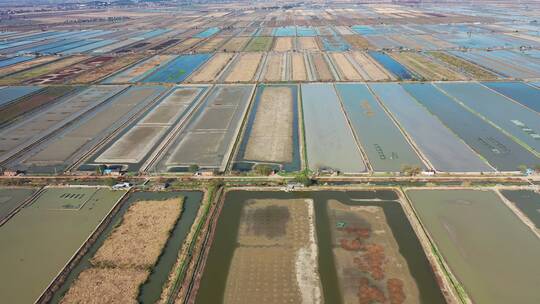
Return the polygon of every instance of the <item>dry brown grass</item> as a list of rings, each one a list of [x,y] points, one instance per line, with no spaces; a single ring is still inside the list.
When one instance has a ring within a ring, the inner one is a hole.
[[[95,69],[84,72],[69,81],[69,83],[90,83],[98,80],[106,76],[111,74],[116,71],[121,69],[137,61],[142,59],[145,55],[141,54],[129,54],[114,59],[113,62],[108,63]]]
[[[82,272],[62,299],[60,303],[137,303],[137,298],[139,287],[146,279],[149,274],[147,270],[128,269],[112,268],[89,268]]]
[[[143,269],[148,268],[155,264],[168,238],[171,231],[180,215],[182,207],[182,200],[176,198],[160,201],[141,201],[131,205],[123,218],[121,225],[116,228],[96,253],[92,260],[92,264],[97,265],[113,265],[116,267],[131,267]]]

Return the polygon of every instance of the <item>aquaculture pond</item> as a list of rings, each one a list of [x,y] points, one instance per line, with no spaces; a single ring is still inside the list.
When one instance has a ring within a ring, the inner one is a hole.
[[[374,171],[393,172],[399,172],[404,165],[417,166],[424,169],[424,165],[408,143],[398,128],[390,119],[371,93],[366,85],[362,84],[336,84],[336,89],[340,97],[347,115],[356,135],[365,151]]]
[[[297,26],[296,31],[297,32],[297,36],[310,37],[312,37],[317,36],[317,32],[314,28],[310,27],[301,26]]]
[[[510,201],[534,224],[536,228],[540,230],[540,193],[529,190],[501,190],[500,192]]]
[[[192,55],[181,55],[174,59],[164,66],[156,70],[150,75],[143,80],[143,82],[156,82],[177,83],[182,81],[187,78],[190,74],[205,62],[213,55],[211,54],[196,54]]]
[[[286,27],[282,27],[274,28],[273,31],[272,35],[274,36],[278,36],[283,37],[287,36],[291,37],[292,36],[296,36],[296,27],[294,26],[284,26]]]
[[[405,80],[410,80],[416,77],[401,64],[383,52],[369,51],[369,55],[382,65],[389,71],[394,74],[397,78]]]
[[[339,101],[333,86],[330,84],[302,84],[302,105],[308,167],[313,170],[317,170],[322,169],[337,170],[348,173],[357,173],[366,171],[362,157],[352,132],[341,109]]]
[[[64,282],[61,286],[55,293],[50,303],[59,303],[72,284],[83,271],[91,267],[90,260],[112,232],[120,223],[123,216],[131,205],[138,201],[159,200],[164,200],[174,198],[184,198],[180,218],[175,225],[157,262],[152,268],[149,277],[139,289],[138,303],[156,303],[161,296],[162,290],[175,263],[182,245],[192,226],[202,201],[203,193],[198,191],[151,192],[143,192],[132,193],[123,204],[105,229],[92,245],[76,266],[69,274]]]
[[[439,83],[435,85],[445,92],[458,100],[474,111],[478,113],[519,140],[527,145],[538,153],[540,153],[540,114],[521,105],[477,83]]]
[[[252,169],[257,164],[265,164],[281,170],[290,171],[299,171],[301,167],[300,144],[298,108],[298,89],[296,85],[260,85],[257,89],[241,142],[237,154],[237,160],[232,169],[244,171]]]
[[[18,56],[14,57],[7,58],[0,60],[0,68],[15,64],[22,62],[28,61],[34,58],[34,56]]]
[[[0,228],[0,266],[2,270],[0,274],[0,293],[4,302],[9,303],[31,303],[35,302],[83,244],[126,191],[114,191],[103,188],[82,188],[71,187],[67,188],[48,188],[43,192],[30,204],[21,210]]]
[[[497,91],[499,93],[504,95],[525,106],[540,113],[540,89],[522,82],[484,82],[482,84],[493,90]]]
[[[44,88],[43,87],[35,86],[11,86],[9,87],[5,87],[0,90],[0,108],[24,96],[38,91]]]
[[[194,37],[199,38],[207,38],[219,32],[221,30],[217,27],[211,27],[195,35]]]
[[[421,83],[417,84],[402,84],[402,86],[431,112],[435,115],[448,127],[466,142],[469,146],[486,159],[493,166],[501,171],[517,171],[521,165],[526,165],[531,167],[538,163],[538,158],[509,137],[475,114],[471,112],[437,89],[434,85]]]
[[[0,223],[11,213],[16,209],[27,199],[37,190],[33,188],[6,188],[2,187],[0,190]]]
[[[371,88],[406,132],[411,136],[414,142],[437,170],[447,172],[481,172],[492,171],[494,170],[475,153],[459,138],[424,107],[405,91],[402,86],[396,83],[382,83],[380,84],[369,84]]]
[[[537,236],[512,212],[493,191],[471,190],[418,190],[407,190],[408,195],[422,222],[433,239],[441,255],[448,264],[452,272],[462,284],[473,303],[505,304],[517,302],[525,304],[540,303],[540,293],[538,293],[538,279],[540,275],[540,264],[537,259],[540,254],[540,243]]]
[[[196,297],[196,303],[234,303],[256,301],[299,302],[318,303],[323,298],[325,303],[347,303],[360,301],[358,289],[366,288],[381,294],[376,298],[369,299],[383,302],[399,294],[414,303],[445,303],[434,274],[421,246],[399,202],[396,193],[392,191],[354,191],[349,192],[327,191],[286,193],[282,192],[264,192],[232,191],[227,194],[219,218]],[[360,270],[365,260],[375,250],[389,259],[380,269],[383,275],[370,269]],[[301,263],[306,258],[315,259],[312,263]],[[353,245],[355,237],[360,246]],[[260,284],[268,287],[261,290]],[[368,298],[374,294],[363,294]],[[352,263],[354,258],[358,264]]]

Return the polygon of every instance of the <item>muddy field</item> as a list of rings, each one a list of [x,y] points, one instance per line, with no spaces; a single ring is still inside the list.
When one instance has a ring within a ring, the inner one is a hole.
[[[200,294],[197,303],[215,303],[220,297],[224,303],[253,303],[257,302],[272,303],[322,303],[322,294],[319,276],[317,272],[317,247],[315,235],[313,201],[305,199],[253,199],[244,203],[241,209],[240,221],[237,233],[237,244],[233,252],[223,294]]]
[[[292,95],[292,91],[289,87],[267,86],[264,90],[260,97],[254,122],[250,134],[245,153],[244,158],[253,160],[288,163],[292,161],[292,154],[293,144],[292,140],[293,134],[293,105],[294,99]]]
[[[217,77],[228,63],[231,61],[235,54],[229,53],[218,53],[206,63],[193,75],[189,78],[188,82],[213,82],[217,80]]]
[[[348,58],[347,53],[331,53],[330,55],[334,62],[341,76],[342,80],[354,81],[354,80],[358,81],[363,79],[351,63]]]
[[[67,82],[73,84],[81,84],[92,83],[101,79],[144,58],[146,56],[142,54],[128,54],[122,56],[116,57],[112,60],[106,64],[98,67],[89,71],[86,71],[76,76]]]
[[[297,37],[297,49],[299,50],[310,51],[314,51],[319,50],[319,48],[315,37]]]
[[[392,79],[394,78],[382,67],[371,58],[367,54],[362,52],[357,51],[351,53],[351,57],[353,58],[356,63],[357,68],[358,66],[358,71],[363,78],[368,81],[370,80],[374,81],[378,81]]]
[[[174,59],[177,56],[171,55],[156,55],[124,71],[105,80],[106,83],[125,83],[141,79],[152,71],[164,65],[168,62]]]
[[[291,76],[292,80],[297,81],[304,81],[308,79],[305,63],[304,54],[302,53],[292,53],[291,56]]]
[[[324,57],[324,53],[312,53],[311,56],[312,62],[312,66],[315,68],[317,77],[319,81],[330,81],[334,80],[334,78],[326,60]]]
[[[229,52],[237,52],[241,51],[248,42],[250,39],[250,37],[233,37],[223,45],[220,49],[220,51]]]
[[[31,111],[40,107],[45,106],[53,102],[58,98],[69,93],[70,92],[80,88],[81,87],[61,86],[56,86],[54,87],[48,87],[41,91],[36,94],[33,94],[22,99],[16,102],[14,102],[5,107],[0,110],[0,125],[9,122],[23,114]]]
[[[263,57],[263,53],[242,53],[233,64],[235,64],[229,69],[228,74],[225,78],[225,82],[245,82],[253,80],[257,71],[260,62]]]
[[[72,57],[63,58],[59,60],[55,61],[36,67],[13,74],[0,79],[0,85],[11,85],[16,84],[27,81],[33,78],[59,70],[84,60],[88,58],[88,56],[70,56]]]
[[[341,292],[345,303],[420,303],[418,287],[411,275],[406,261],[400,253],[400,249],[392,233],[382,208],[375,206],[348,206],[332,199],[327,206],[331,224],[334,247],[333,251]]]
[[[187,39],[180,43],[166,50],[166,53],[171,54],[175,54],[182,53],[188,50],[204,39],[202,38],[196,38],[192,37]]]
[[[367,49],[373,46],[368,42],[368,40],[361,36],[357,35],[343,35],[343,37],[347,43],[349,43],[353,48],[358,49]]]
[[[293,40],[293,38],[291,37],[277,37],[275,42],[273,50],[279,52],[290,51],[294,49]]]
[[[40,85],[52,83],[64,83],[69,79],[74,77],[87,71],[95,69],[101,66],[105,66],[110,64],[114,57],[110,56],[98,56],[75,64],[68,67],[60,70],[53,73],[46,74],[30,80],[26,82],[30,84]]]
[[[447,64],[457,71],[459,71],[472,77],[475,79],[488,80],[493,80],[498,78],[497,76],[490,72],[472,63],[465,60],[448,54],[444,52],[430,52],[429,54],[435,58]]]
[[[45,64],[54,60],[56,60],[60,58],[56,56],[43,56],[31,60],[12,65],[6,67],[0,68],[0,76],[2,76],[10,74],[27,69],[35,67],[42,64]]]
[[[285,61],[286,59],[285,54],[279,53],[271,53],[267,55],[266,66],[265,65],[264,73],[261,78],[262,81],[272,82],[276,82],[280,81],[284,78],[283,76],[286,63]]]
[[[214,52],[228,39],[224,37],[217,36],[212,38],[211,38],[207,41],[201,44],[196,50],[197,53],[205,53]]]
[[[429,57],[422,55],[418,53],[404,52],[398,53],[392,53],[392,57],[397,60],[403,64],[409,69],[416,73],[426,80],[465,80],[466,77],[440,64],[433,60]]]

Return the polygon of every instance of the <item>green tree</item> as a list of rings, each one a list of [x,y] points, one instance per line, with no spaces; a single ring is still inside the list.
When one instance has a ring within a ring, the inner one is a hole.
[[[190,171],[188,172],[194,173],[198,171],[199,170],[199,166],[195,164],[191,164],[193,165],[190,165],[188,170]]]
[[[518,167],[519,171],[523,174],[526,174],[528,167],[525,165],[519,165]]]

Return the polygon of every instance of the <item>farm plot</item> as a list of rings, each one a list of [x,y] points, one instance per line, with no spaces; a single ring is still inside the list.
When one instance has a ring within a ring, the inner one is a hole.
[[[350,173],[357,173],[367,171],[358,147],[355,142],[352,132],[341,109],[336,93],[331,84],[302,84],[302,103],[307,156],[307,161],[310,169],[315,170],[335,170]]]
[[[2,87],[0,90],[0,108],[2,108],[17,100],[18,99],[30,94],[34,93],[44,88],[43,87],[35,86],[12,86],[8,87]]]
[[[489,80],[496,79],[499,77],[491,72],[481,67],[470,62],[455,56],[449,54],[444,52],[428,52],[429,55],[437,59],[451,67],[455,70],[467,75],[474,79],[483,80]]]
[[[333,81],[334,79],[333,75],[327,60],[326,59],[324,53],[309,53],[311,54],[307,54],[311,59],[311,65],[314,70],[315,70],[316,78],[320,81]]]
[[[249,52],[260,52],[269,51],[272,46],[273,41],[273,37],[253,37],[251,41],[249,42],[244,50],[244,51]]]
[[[262,198],[258,199],[227,201],[228,207],[223,209],[218,224],[217,234],[208,259],[197,296],[196,303],[252,303],[256,302],[275,303],[322,303],[321,283],[317,269],[317,246],[315,232],[313,201],[308,199],[280,199]]]
[[[99,155],[92,163],[118,164],[140,164],[155,147],[160,141],[173,127],[177,123],[183,119],[194,105],[198,98],[205,89],[202,87],[179,87],[172,92],[160,102],[150,110],[138,122],[134,124],[124,133],[120,135],[100,153],[95,153]]]
[[[403,129],[410,135],[412,140],[435,168],[436,170],[446,172],[488,172],[494,170],[486,163],[468,146],[424,107],[415,100],[398,84],[392,83],[390,84],[369,84],[370,87],[396,119]]]
[[[536,151],[537,155],[540,155],[540,114],[522,106],[491,90],[477,83],[441,83],[436,86],[461,102],[474,112],[488,120],[499,127],[524,144]]]
[[[142,82],[149,83],[149,82],[170,83],[179,83],[185,79],[194,71],[210,58],[212,54],[196,54],[192,55],[181,55],[156,70],[151,74],[143,79]]]
[[[6,188],[2,187],[0,190],[0,223],[15,210],[26,200],[32,196],[37,190],[33,188]]]
[[[200,53],[205,53],[214,52],[228,39],[225,37],[221,37],[217,36],[217,37],[210,38],[210,39],[199,46],[195,51],[195,52]]]
[[[51,172],[64,170],[69,165],[77,160],[101,140],[112,133],[144,107],[166,91],[165,87],[153,86],[142,86],[140,87],[132,87],[114,98],[103,106],[85,116],[81,122],[73,125],[53,139],[47,142],[44,146],[32,151],[21,161],[20,165],[30,171],[35,172]]]
[[[271,53],[267,55],[266,64],[264,68],[264,72],[261,77],[261,81],[272,82],[276,82],[281,81],[285,79],[286,65],[286,54],[282,53]]]
[[[14,155],[19,152],[56,131],[88,111],[102,103],[125,88],[125,86],[95,86],[85,90],[68,98],[63,99],[47,109],[12,125],[0,131],[0,160],[4,160],[8,157]]]
[[[220,51],[227,52],[237,52],[241,51],[251,38],[249,37],[233,37],[223,45],[220,49]]]
[[[25,70],[6,76],[0,79],[0,85],[11,85],[21,83],[45,74],[51,73],[67,67],[78,62],[88,59],[88,56],[73,56],[64,58]]]
[[[399,202],[387,199],[391,196],[376,191],[374,199],[365,194],[354,192],[335,195],[323,194],[327,200],[318,207],[325,216],[317,219],[325,222],[316,225],[327,226],[330,231],[330,248],[320,248],[321,251],[331,255],[337,279],[341,303],[446,303],[437,283],[437,279],[407,218]],[[380,198],[384,201],[374,201]],[[320,256],[327,257],[322,252]],[[358,199],[351,199],[349,195],[353,197]],[[319,246],[324,246],[320,241]]]
[[[405,52],[398,52],[390,54],[392,57],[403,64],[409,69],[413,71],[417,74],[423,79],[428,80],[464,80],[467,78],[462,75],[454,71],[419,53]]]
[[[49,63],[58,59],[58,57],[56,56],[41,56],[36,58],[29,61],[25,61],[17,64],[4,67],[0,68],[0,76],[4,76],[15,73],[21,71],[34,68],[38,66],[43,65]]]
[[[25,95],[25,97],[18,99],[0,108],[0,125],[8,123],[20,116],[26,113],[28,113],[41,107],[45,107],[54,103],[54,101],[63,96],[80,89],[80,87],[64,86],[56,86],[52,87],[48,87],[33,94]]]
[[[87,187],[81,188],[69,187],[67,188],[48,188],[28,206],[20,210],[16,215],[3,225],[0,231],[0,242],[2,249],[0,253],[0,266],[2,270],[0,277],[0,291],[4,301],[11,303],[33,303],[41,294],[64,267],[119,200],[126,193],[122,191],[114,191],[104,188],[95,188]]]
[[[474,150],[485,158],[494,167],[501,171],[514,171],[518,170],[519,166],[524,165],[531,167],[538,163],[538,158],[517,143],[484,120],[463,107],[439,90],[431,84],[414,84],[403,84],[404,88],[447,126],[461,138]]]
[[[305,62],[305,57],[303,53],[298,53],[294,52],[296,53],[291,53],[291,61],[290,59],[291,65],[291,80],[296,81],[303,81],[308,80],[308,77]]]
[[[500,190],[501,194],[523,213],[534,226],[539,233],[540,231],[540,194],[531,190]]]
[[[365,81],[377,81],[393,79],[395,78],[381,66],[365,53],[359,51],[355,51],[350,54],[350,58],[352,59],[357,71],[362,77]]]
[[[518,298],[521,303],[537,303],[540,299],[534,277],[540,276],[540,266],[537,262],[537,258],[540,253],[540,243],[538,239],[502,201],[494,192],[475,190],[419,190],[407,190],[408,195],[422,222],[433,239],[440,253],[457,279],[461,282],[464,290],[474,303],[508,303]],[[507,285],[512,282],[511,288]]]
[[[41,84],[58,83],[62,83],[67,82],[67,80],[87,71],[92,70],[100,66],[104,66],[108,64],[112,61],[114,57],[110,56],[97,56],[99,57],[94,57],[75,64],[60,70],[53,73],[46,74],[30,80],[26,83],[33,84]]]
[[[166,52],[168,54],[174,54],[183,53],[187,51],[192,48],[203,40],[203,38],[197,38],[191,37],[172,47],[167,49]]]
[[[348,44],[354,49],[364,49],[373,48],[373,47],[366,38],[363,37],[358,35],[343,35],[343,37]]]
[[[339,53],[330,53],[329,55],[333,60],[342,80],[352,81],[357,80],[361,80],[363,79],[349,60],[346,53]]]
[[[315,37],[297,37],[297,49],[303,51],[318,51],[320,50]]]
[[[178,136],[176,140],[162,156],[162,161],[158,164],[159,170],[173,172],[185,170],[191,165],[197,165],[203,168],[215,168],[224,171],[229,159],[230,154],[251,97],[253,86],[249,85],[220,85],[215,87],[207,98],[190,120],[185,128]]]
[[[172,55],[157,55],[150,58],[112,76],[104,80],[103,83],[107,84],[116,83],[130,83],[139,81],[149,75],[154,71],[158,69],[160,66],[165,65],[172,60],[178,56]]]
[[[92,83],[100,80],[107,76],[128,66],[142,59],[146,56],[143,54],[126,54],[128,55],[119,56],[115,57],[106,64],[87,71],[82,72],[74,77],[67,81],[67,83],[72,84],[83,84]]]
[[[360,143],[367,155],[369,161],[374,171],[385,172],[399,172],[404,165],[416,167],[425,168],[422,162],[405,139],[396,126],[390,119],[372,95],[366,85],[360,84],[336,84],[336,89],[340,97],[347,116]]]
[[[297,171],[301,169],[298,123],[297,86],[272,86],[260,86],[257,90],[253,107],[248,119],[244,133],[237,156],[237,161],[235,168],[241,170],[252,169],[253,165],[260,163],[267,164],[278,165],[280,169],[288,171]]]
[[[189,82],[200,83],[208,82],[213,82],[217,80],[218,76],[224,69],[234,56],[234,54],[230,53],[217,53],[209,60],[196,72],[188,79]]]
[[[135,302],[139,292],[139,288],[149,276],[151,268],[155,265],[182,211],[183,198],[172,198],[158,201],[138,201],[132,204],[124,215],[120,225],[111,233],[94,255],[90,262],[92,266],[82,272],[62,299],[61,303],[87,302],[97,299],[107,302],[123,302],[128,301]]]
[[[515,101],[539,113],[540,113],[540,90],[530,85],[520,82],[484,82],[482,84],[491,89],[510,98]]]
[[[291,51],[294,49],[293,40],[295,38],[289,37],[277,37],[274,46],[273,50],[279,52]]]
[[[243,53],[237,57],[237,59],[231,65],[224,77],[224,82],[248,82],[254,80],[255,76],[264,53]]]
[[[415,78],[413,74],[402,65],[395,60],[387,54],[382,52],[369,51],[369,55],[373,58],[385,68],[392,73],[399,79],[408,80]]]

